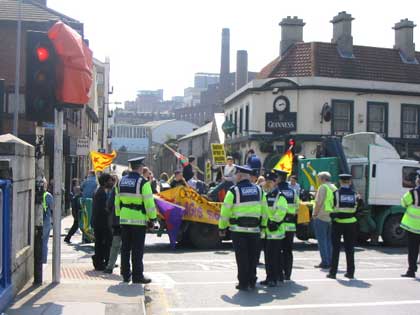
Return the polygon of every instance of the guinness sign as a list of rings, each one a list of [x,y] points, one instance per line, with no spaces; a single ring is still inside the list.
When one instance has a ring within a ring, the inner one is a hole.
[[[297,124],[297,112],[284,112],[282,113],[276,112],[274,113],[266,113],[265,130],[267,132],[271,132],[279,134],[282,134],[297,130],[296,124]]]

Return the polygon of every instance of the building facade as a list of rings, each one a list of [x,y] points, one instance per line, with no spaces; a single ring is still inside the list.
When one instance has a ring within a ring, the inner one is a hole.
[[[237,152],[242,160],[251,147],[266,160],[266,166],[270,167],[287,148],[289,139],[293,138],[296,142],[296,153],[306,156],[316,156],[320,149],[319,145],[324,137],[333,136],[341,137],[351,133],[368,131],[380,134],[393,144],[403,158],[420,159],[419,129],[420,125],[420,53],[415,52],[412,33],[415,24],[404,19],[395,25],[396,41],[394,48],[365,47],[353,45],[351,33],[352,16],[342,11],[333,20],[333,39],[331,43],[306,43],[302,42],[303,21],[295,17],[282,20],[282,38],[279,57],[269,64],[259,73],[258,78],[230,96],[224,104],[225,117],[235,125],[233,133],[226,141],[232,152]],[[411,38],[411,42],[402,40]]]

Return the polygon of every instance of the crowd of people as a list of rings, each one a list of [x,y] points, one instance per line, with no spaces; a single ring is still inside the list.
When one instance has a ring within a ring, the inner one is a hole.
[[[247,290],[255,288],[257,280],[256,269],[262,251],[264,251],[266,279],[259,283],[273,288],[280,283],[291,279],[293,268],[293,244],[296,231],[297,216],[302,192],[296,177],[278,169],[267,170],[261,175],[262,167],[260,159],[251,149],[245,166],[234,165],[233,158],[229,156],[222,172],[219,184],[214,186],[210,193],[223,200],[219,223],[220,237],[225,237],[229,231],[233,244],[238,270],[238,290]],[[72,213],[74,221],[64,240],[70,244],[72,236],[78,231],[82,198],[92,200],[92,212],[91,225],[94,231],[95,247],[92,260],[95,270],[112,273],[121,252],[121,272],[124,282],[147,283],[151,281],[143,275],[143,255],[146,230],[155,227],[157,216],[153,194],[183,185],[197,189],[200,185],[195,174],[195,158],[190,155],[188,167],[175,171],[171,177],[166,173],[162,173],[157,181],[150,169],[144,165],[144,156],[129,160],[130,170],[124,171],[120,180],[115,173],[104,173],[96,174],[92,170],[82,183],[75,178],[72,183]],[[331,174],[327,171],[318,173],[319,186],[314,199],[311,220],[318,244],[321,262],[313,267],[328,270],[327,278],[335,279],[338,267],[341,239],[344,239],[347,267],[346,277],[353,280],[355,273],[354,250],[357,234],[356,210],[359,203],[358,194],[352,189],[351,174],[341,174],[338,187],[331,182]],[[420,172],[416,181],[416,188],[406,193],[401,202],[407,210],[400,226],[408,232],[409,248],[409,268],[403,277],[415,277],[420,241],[420,220],[412,219],[420,216],[419,212]],[[44,210],[43,248],[42,259],[46,264],[53,206],[52,185],[44,181],[45,191],[42,202]]]

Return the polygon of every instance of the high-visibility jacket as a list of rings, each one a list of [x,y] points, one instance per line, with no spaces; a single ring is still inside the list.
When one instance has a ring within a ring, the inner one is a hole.
[[[267,214],[266,218],[263,222],[264,229],[265,233],[265,238],[271,240],[280,240],[285,238],[285,226],[283,223],[288,211],[288,203],[286,197],[280,191],[276,190],[277,194],[275,199],[271,207],[269,205],[267,208]],[[273,228],[277,228],[274,231]]]
[[[325,188],[326,192],[325,198],[324,201],[324,210],[327,212],[332,212],[334,209],[334,194],[337,190],[336,186],[332,184],[322,184],[321,186]]]
[[[357,202],[357,196],[355,192],[349,187],[342,187],[334,193],[334,209],[331,213],[331,217],[333,222],[346,224],[353,223],[357,222],[356,214]]]
[[[157,214],[153,195],[150,183],[146,179],[135,172],[130,172],[129,174],[121,179],[118,186],[120,190],[116,193],[115,200],[116,215],[119,215],[121,225],[128,225],[145,226],[149,220],[153,220],[157,218]]]
[[[420,234],[420,200],[419,196],[420,190],[420,185],[414,189],[411,190],[404,195],[401,201],[402,206],[406,208],[406,210],[401,222],[400,227],[412,233]]]
[[[251,183],[249,180],[244,180],[231,188],[226,195],[221,208],[221,212],[219,222],[219,228],[224,229],[229,228],[232,232],[255,233],[260,233],[263,220],[266,219],[266,198],[260,187]]]
[[[295,190],[291,188],[287,182],[283,182],[278,185],[278,189],[283,195],[286,199],[287,200],[288,208],[286,216],[283,224],[286,232],[295,232],[296,230],[296,219],[297,211],[299,204],[299,196],[297,195]]]

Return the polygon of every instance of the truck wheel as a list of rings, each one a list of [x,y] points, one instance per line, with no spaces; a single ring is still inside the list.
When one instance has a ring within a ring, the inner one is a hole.
[[[382,237],[384,241],[385,245],[394,246],[405,246],[407,243],[407,234],[405,230],[400,227],[402,216],[401,214],[396,214],[389,216],[386,220],[383,228]]]
[[[191,223],[189,227],[189,239],[195,248],[200,249],[209,249],[216,248],[220,245],[221,241],[219,235],[218,227],[215,225],[206,224],[202,223]]]

